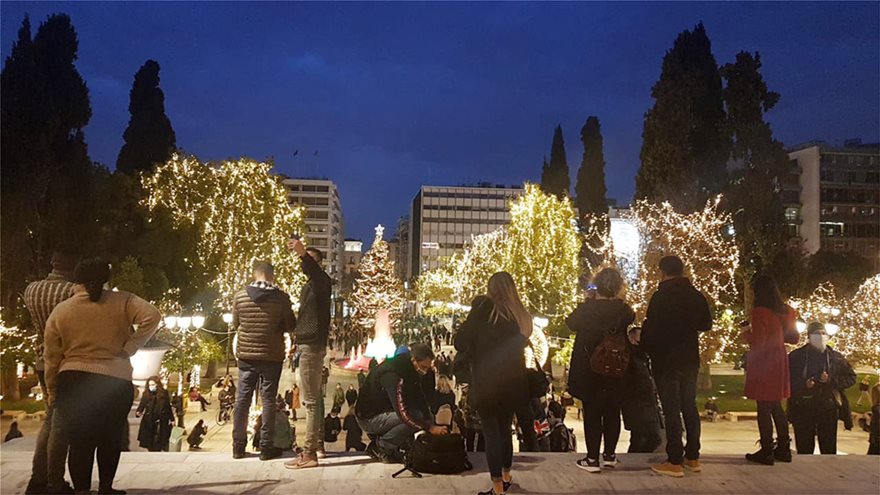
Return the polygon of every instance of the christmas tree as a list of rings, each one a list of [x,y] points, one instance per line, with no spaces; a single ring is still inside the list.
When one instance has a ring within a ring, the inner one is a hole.
[[[389,259],[389,252],[387,243],[383,239],[383,228],[380,224],[376,229],[376,236],[372,246],[362,259],[358,268],[359,275],[355,282],[355,288],[350,301],[353,311],[352,316],[357,325],[368,328],[373,327],[378,311],[382,309],[388,309],[392,326],[399,321],[402,313],[404,300],[402,283],[395,273],[394,262]]]

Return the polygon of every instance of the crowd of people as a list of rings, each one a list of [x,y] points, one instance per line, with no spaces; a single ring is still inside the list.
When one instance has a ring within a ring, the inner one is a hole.
[[[464,450],[485,452],[492,486],[483,495],[505,494],[513,485],[514,431],[523,451],[575,451],[575,435],[565,424],[565,401],[582,402],[586,454],[575,466],[593,474],[618,466],[617,448],[622,425],[631,431],[628,452],[654,452],[666,440],[666,461],[649,467],[657,474],[675,477],[700,470],[700,414],[695,400],[700,365],[699,336],[713,327],[709,301],[686,279],[681,259],[666,255],[658,264],[663,277],[649,303],[644,321],[636,322],[634,310],[625,302],[625,282],[617,269],[605,268],[595,275],[584,299],[565,320],[575,337],[565,393],[556,396],[539,364],[525,362],[534,323],[510,275],[502,271],[488,278],[486,294],[474,299],[469,313],[454,333],[437,326],[384,361],[358,373],[358,387],[335,384],[329,414],[324,411],[329,372],[326,360],[330,330],[330,279],[320,266],[324,253],[293,239],[288,245],[307,277],[296,313],[287,294],[275,285],[274,268],[269,262],[254,262],[252,282],[234,295],[232,324],[237,334],[238,383],[228,376],[218,382],[220,408],[232,408],[232,456],[236,459],[247,457],[249,407],[256,393],[263,405],[251,439],[263,462],[280,457],[285,450],[296,449],[297,455],[283,464],[294,470],[316,467],[327,454],[325,446],[345,434],[345,450],[363,451],[381,462],[402,463],[418,432],[437,437],[461,434]],[[38,374],[47,391],[47,414],[37,441],[28,493],[87,493],[96,456],[99,474],[99,493],[125,493],[112,485],[127,433],[127,417],[135,399],[129,358],[154,335],[161,319],[155,307],[132,293],[106,290],[110,265],[98,259],[81,260],[60,252],[53,256],[53,272],[44,280],[32,283],[24,294],[26,304],[43,339]],[[769,465],[793,460],[788,425],[792,423],[797,454],[812,454],[817,440],[821,454],[836,454],[837,421],[852,421],[845,390],[856,383],[856,374],[843,355],[829,347],[826,326],[815,321],[807,327],[807,343],[787,354],[785,345],[799,343],[795,310],[784,303],[772,278],[759,274],[752,282],[754,297],[749,320],[742,323],[742,338],[747,344],[745,395],[757,403],[760,450],[746,455],[747,461]],[[167,451],[171,429],[183,426],[183,398],[169,394],[158,377],[149,378],[135,413],[141,420],[137,438],[140,446],[151,451]],[[293,367],[298,371],[298,382],[282,395],[277,392],[285,359],[284,333],[291,334],[296,345]],[[880,386],[867,383],[861,390],[874,406],[870,452],[878,454]],[[299,408],[305,408],[305,442],[298,449],[290,422]],[[198,450],[208,429],[201,419],[186,437],[191,450]],[[205,408],[210,402],[193,386],[186,397]],[[69,465],[73,487],[64,480],[64,463]],[[455,344],[456,356],[444,352],[443,345]],[[21,434],[14,427],[7,439]]]

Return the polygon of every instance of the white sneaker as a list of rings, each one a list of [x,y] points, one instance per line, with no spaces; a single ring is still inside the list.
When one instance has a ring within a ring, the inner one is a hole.
[[[327,457],[326,451],[324,450],[318,450],[316,453],[318,459],[323,459]]]

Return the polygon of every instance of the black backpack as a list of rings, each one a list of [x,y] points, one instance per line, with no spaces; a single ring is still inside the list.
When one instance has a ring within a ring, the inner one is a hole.
[[[437,436],[424,433],[417,436],[406,453],[406,465],[417,472],[435,474],[457,474],[473,468],[467,457],[465,439],[459,434],[452,434]]]
[[[553,427],[550,434],[550,452],[576,452],[576,437],[572,429],[568,428],[564,423],[560,422]]]

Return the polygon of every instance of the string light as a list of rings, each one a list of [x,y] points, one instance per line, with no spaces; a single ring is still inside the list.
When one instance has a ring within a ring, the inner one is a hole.
[[[372,247],[365,254],[358,267],[358,277],[355,282],[355,288],[350,299],[352,310],[352,317],[361,327],[370,328],[374,325],[378,312],[383,309],[387,309],[392,327],[399,321],[402,315],[404,300],[404,292],[402,283],[395,273],[394,261],[389,258],[389,251],[387,242],[383,238],[384,228],[380,225],[375,228],[376,233]]]

